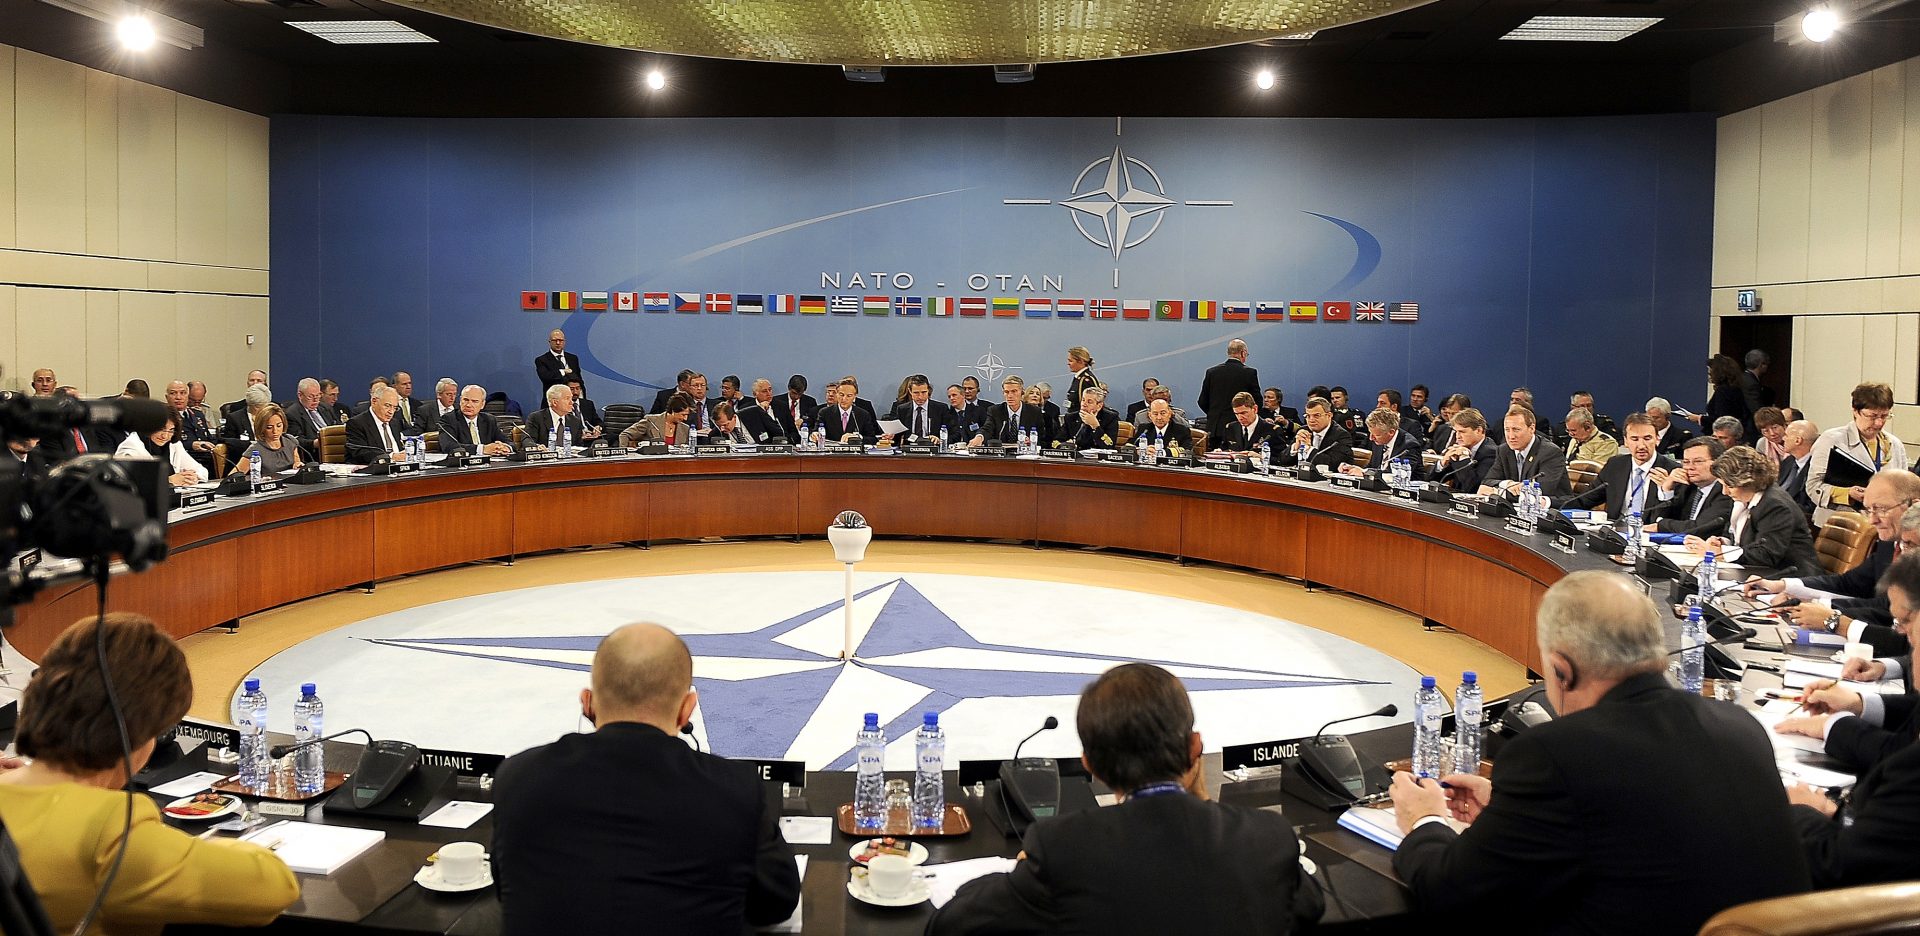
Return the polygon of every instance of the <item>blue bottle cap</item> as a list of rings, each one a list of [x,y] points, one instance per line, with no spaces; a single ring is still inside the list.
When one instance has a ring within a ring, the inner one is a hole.
[[[1477,674],[1473,671],[1464,671],[1462,678],[1464,683],[1473,684],[1477,684]]]
[[[260,679],[257,677],[249,677],[244,680],[244,690],[248,692],[258,691],[260,687]]]
[[[1714,553],[1711,551],[1707,551],[1704,555],[1703,561],[1708,562],[1714,561],[1715,557]]]
[[[938,712],[925,712],[923,715],[923,725],[927,727],[938,728]]]
[[[301,684],[301,692],[303,697],[312,697],[316,695],[316,684],[310,682]]]
[[[1421,688],[1426,689],[1436,688],[1436,678],[1432,676],[1421,676]]]
[[[864,726],[866,730],[873,730],[879,728],[878,714],[869,712],[864,714]]]

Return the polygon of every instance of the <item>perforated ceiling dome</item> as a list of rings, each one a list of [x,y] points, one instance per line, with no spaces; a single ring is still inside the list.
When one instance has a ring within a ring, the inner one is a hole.
[[[1432,0],[399,0],[408,6],[484,25],[565,40],[683,55],[778,62],[865,65],[972,65],[1065,62],[1175,52],[1247,42],[1329,28],[1424,5]]]

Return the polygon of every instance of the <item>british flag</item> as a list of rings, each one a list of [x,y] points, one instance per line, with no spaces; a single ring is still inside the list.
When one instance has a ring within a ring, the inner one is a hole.
[[[1398,302],[1389,304],[1388,315],[1388,320],[1394,322],[1414,322],[1419,320],[1419,304],[1415,302]]]
[[[1353,307],[1353,320],[1360,322],[1382,322],[1386,320],[1386,305],[1381,302],[1354,302]]]

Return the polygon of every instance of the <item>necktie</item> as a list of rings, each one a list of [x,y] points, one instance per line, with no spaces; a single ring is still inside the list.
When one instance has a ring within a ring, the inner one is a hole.
[[[470,440],[474,446],[480,445],[479,435],[477,427],[477,420],[473,419],[467,419],[470,435]]]
[[[389,423],[381,422],[380,427],[385,449],[390,453],[397,450]]]
[[[801,417],[800,406],[798,400],[790,400],[791,422],[797,431],[804,424]]]
[[[1689,520],[1696,520],[1703,506],[1709,495],[1708,489],[1702,488],[1696,488],[1696,493],[1689,511]]]
[[[1644,487],[1647,475],[1646,468],[1635,467],[1632,474],[1632,482],[1625,502],[1624,513],[1628,514],[1642,512],[1644,507]]]
[[[310,422],[317,428],[324,427],[328,424],[325,419],[318,410],[309,409]]]
[[[733,435],[735,442],[746,444],[751,443],[751,439],[747,434],[743,426],[736,425]]]
[[[924,407],[915,406],[915,415],[914,434],[917,438],[927,436],[924,409]]]
[[[77,454],[87,454],[88,448],[83,436],[79,429],[76,428],[72,430],[75,452]]]
[[[410,404],[406,401],[402,399],[400,411],[404,422],[408,423],[412,423],[410,412]]]

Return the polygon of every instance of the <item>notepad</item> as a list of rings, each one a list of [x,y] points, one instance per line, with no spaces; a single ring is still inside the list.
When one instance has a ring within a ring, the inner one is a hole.
[[[284,821],[271,824],[244,836],[242,840],[268,847],[296,874],[331,875],[385,838],[385,831]]]
[[[985,857],[937,864],[926,865],[923,871],[932,904],[936,909],[942,907],[953,898],[959,888],[965,883],[988,874],[1010,872],[1017,864],[1016,859],[996,857]]]
[[[1812,765],[1782,757],[1777,759],[1776,765],[1782,775],[1811,786],[1833,789],[1839,789],[1853,786],[1857,781],[1857,776]]]
[[[1390,850],[1397,850],[1404,838],[1398,827],[1396,815],[1391,808],[1366,807],[1352,807],[1341,815],[1338,821],[1340,826]],[[1457,833],[1466,830],[1466,824],[1450,818],[1446,822]]]
[[[1794,657],[1790,657],[1783,663],[1787,673],[1803,674],[1826,679],[1838,680],[1843,670],[1843,664],[1835,662]]]
[[[1791,751],[1803,751],[1809,754],[1825,754],[1827,749],[1826,741],[1797,734],[1782,734],[1773,730],[1773,726],[1780,724],[1780,720],[1790,716],[1790,712],[1783,712],[1777,709],[1766,711],[1759,709],[1748,709],[1762,728],[1766,729],[1768,740],[1773,742],[1773,750],[1776,757],[1791,757]]]

